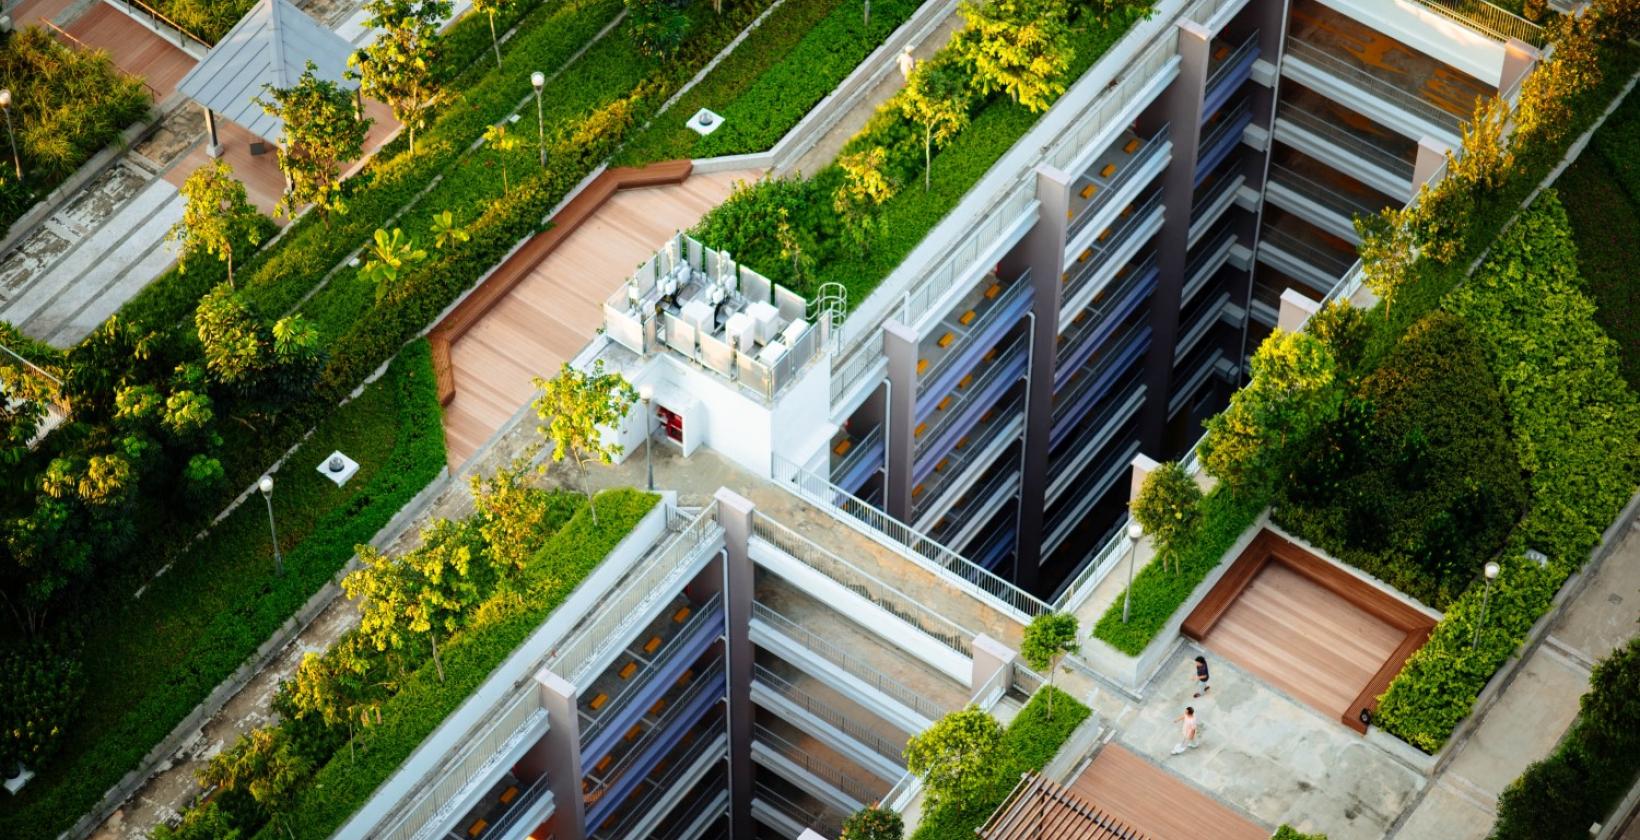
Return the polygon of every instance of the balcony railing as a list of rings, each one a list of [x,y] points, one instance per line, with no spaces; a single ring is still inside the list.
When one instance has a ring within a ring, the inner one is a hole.
[[[759,602],[753,602],[752,617],[766,622],[780,633],[889,698],[931,721],[938,718],[948,711],[890,676],[884,674],[823,637],[792,621],[777,611]]]
[[[775,672],[761,664],[754,664],[754,677],[787,701],[794,704],[821,721],[901,768],[905,766],[903,747],[896,745],[851,719],[845,714],[810,695]]]
[[[1295,35],[1290,35],[1287,40],[1287,56],[1305,61],[1350,83],[1364,88],[1401,108],[1450,131],[1455,131],[1465,118],[1445,110],[1396,85],[1389,82],[1353,64],[1322,46],[1310,43]]]
[[[696,638],[696,629],[706,622],[722,622],[723,618],[720,609],[723,598],[719,592],[705,603],[693,608],[683,627],[677,629],[669,640],[652,654],[648,654],[648,663],[665,663],[680,648],[692,642],[701,643],[706,640]],[[646,668],[644,673],[626,681],[618,694],[603,705],[600,715],[587,721],[581,730],[580,737],[583,748],[593,744],[600,732],[613,720],[617,719],[630,697],[641,693],[649,684],[654,668]]]
[[[719,662],[705,674],[699,677],[679,696],[668,705],[658,718],[627,750],[612,766],[595,776],[591,774],[587,777],[595,782],[585,790],[589,802],[597,802],[602,797],[652,752],[653,741],[663,736],[687,714],[695,703],[705,696],[715,696],[721,698],[725,690],[725,669]]]
[[[593,667],[614,649],[619,650],[629,642],[634,628],[659,599],[670,599],[676,591],[675,582],[705,554],[716,550],[724,529],[716,522],[717,504],[714,500],[683,525],[681,530],[630,573],[613,592],[600,602],[592,619],[575,630],[573,636],[546,658],[546,668],[577,687],[586,684]]]
[[[1100,209],[1108,205],[1108,197],[1116,195],[1145,169],[1147,163],[1170,145],[1170,126],[1164,124],[1150,139],[1127,160],[1124,168],[1107,184],[1099,189],[1104,197],[1089,202],[1070,223],[1066,239],[1074,239]]]
[[[831,836],[841,833],[841,821],[828,809],[823,807],[818,810],[809,809],[798,804],[766,783],[759,781],[754,783],[754,798],[779,812],[795,824],[821,832],[826,836]]]
[[[1539,48],[1544,47],[1547,43],[1546,33],[1542,27],[1495,5],[1479,0],[1413,0],[1419,5],[1484,35],[1503,41],[1514,38]]]
[[[1414,163],[1320,116],[1283,102],[1278,111],[1278,119],[1289,122],[1296,127],[1321,137],[1348,153],[1359,157],[1370,164],[1386,171],[1396,178],[1410,181],[1414,174]]]
[[[1095,252],[1079,269],[1066,285],[1062,300],[1069,301],[1082,291],[1085,284],[1110,262],[1111,255],[1121,250],[1121,246],[1141,227],[1148,224],[1158,208],[1162,206],[1162,191],[1158,189],[1141,202],[1136,202],[1133,212],[1112,229],[1102,242],[1094,244]]]
[[[676,787],[680,780],[693,769],[701,759],[715,749],[721,751],[725,749],[726,741],[722,734],[699,733],[695,741],[684,750],[683,754],[673,758],[659,778],[647,780],[649,787],[641,796],[629,799],[619,822],[613,826],[592,834],[598,840],[622,840],[631,836],[630,829],[647,817],[660,799]]]
[[[936,575],[949,576],[959,582],[973,587],[1025,621],[1049,609],[1045,603],[879,509],[841,490],[824,479],[787,461],[775,453],[775,465],[788,471],[800,495],[819,505],[837,508],[871,530],[883,540]],[[973,636],[970,632],[962,638],[958,650],[970,656],[967,640]]]
[[[1352,261],[1349,257],[1327,248],[1306,241],[1297,235],[1272,225],[1266,225],[1261,233],[1261,241],[1288,253],[1304,261],[1337,279],[1342,277],[1351,267]]]
[[[1030,332],[1022,331],[1003,347],[973,383],[960,391],[954,403],[936,415],[922,434],[914,435],[917,460],[921,461],[934,454],[941,458],[948,453],[957,436],[950,431],[964,425],[971,429],[978,415],[997,406],[1014,380],[1025,377],[1029,368]]]
[[[545,796],[550,795],[549,778],[544,774],[511,802],[507,810],[489,829],[491,837],[505,837],[520,825],[525,817],[529,815],[534,806]]]
[[[1375,216],[1383,208],[1371,205],[1359,198],[1280,163],[1271,162],[1269,176],[1272,182],[1286,187],[1294,192],[1353,223],[1356,216]]]
[[[848,478],[856,488],[875,471],[882,468],[885,451],[882,426],[872,428],[864,437],[852,443],[851,448],[833,468],[832,475],[840,479]],[[853,477],[859,475],[858,480]]]
[[[868,803],[876,800],[876,794],[860,782],[852,775],[815,757],[762,724],[754,724],[754,739],[818,779],[860,803]]]
[[[708,786],[701,788],[687,803],[674,808],[671,825],[655,836],[653,840],[680,840],[693,825],[714,812],[720,819],[727,807],[729,794],[726,787]]]
[[[1236,50],[1213,70],[1206,83],[1204,117],[1233,93],[1233,89],[1221,89],[1220,85],[1225,83],[1234,76],[1240,75],[1243,81],[1250,75],[1252,66],[1259,52],[1259,31],[1254,30]]]
[[[977,634],[960,626],[913,598],[764,515],[753,514],[753,533],[808,566],[964,656],[972,658],[971,639]]]

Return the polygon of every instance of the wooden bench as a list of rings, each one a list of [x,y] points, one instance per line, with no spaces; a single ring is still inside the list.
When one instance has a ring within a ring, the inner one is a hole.
[[[466,832],[467,836],[474,838],[478,837],[484,830],[488,826],[488,822],[481,818],[470,825]]]
[[[656,650],[660,647],[663,641],[661,636],[657,635],[652,637],[644,644],[643,649],[646,654],[654,654]]]
[[[917,373],[919,376],[925,373],[930,363],[928,359],[919,359],[917,366]]]
[[[638,666],[636,662],[629,662],[618,671],[619,678],[624,681],[630,679],[638,670]]]
[[[995,299],[1000,293],[1002,289],[1002,285],[999,283],[994,283],[988,287],[984,293],[984,297],[987,299]]]
[[[926,421],[919,424],[914,431],[914,436],[920,438],[927,430],[929,425]]]
[[[500,795],[499,800],[501,804],[510,804],[514,798],[518,796],[520,789],[515,786],[510,786]]]
[[[960,390],[964,390],[970,385],[971,385],[974,379],[974,374],[969,373],[959,380],[956,387]]]

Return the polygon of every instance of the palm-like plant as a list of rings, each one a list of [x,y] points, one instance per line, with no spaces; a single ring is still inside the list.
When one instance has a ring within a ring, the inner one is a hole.
[[[370,249],[371,257],[359,271],[359,276],[376,286],[376,294],[378,301],[394,286],[408,267],[426,259],[427,251],[417,248],[413,240],[406,236],[402,229],[394,228],[391,234],[381,229],[375,231],[373,244]]]
[[[470,240],[470,234],[462,228],[456,225],[453,213],[448,210],[433,214],[431,221],[431,230],[434,236],[434,244],[437,249],[442,250],[448,245],[466,242]]]

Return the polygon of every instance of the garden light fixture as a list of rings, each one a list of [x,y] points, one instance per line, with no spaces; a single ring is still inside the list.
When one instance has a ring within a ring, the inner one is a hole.
[[[1472,641],[1472,646],[1478,644],[1478,638],[1481,628],[1485,624],[1488,610],[1490,589],[1493,581],[1497,578],[1501,570],[1500,566],[1496,561],[1485,563],[1484,569],[1485,587],[1483,594],[1483,606],[1480,620],[1476,625]]]
[[[542,100],[542,93],[546,79],[545,74],[539,70],[531,73],[530,81],[536,96],[538,119],[538,146],[540,165],[544,168],[546,164],[546,152],[544,138],[544,122]]]
[[[276,576],[283,576],[282,558],[279,547],[273,509],[271,502],[271,496],[273,489],[273,480],[271,475],[264,474],[258,482],[258,487],[267,505],[269,519]]]
[[[1135,519],[1130,521],[1127,527],[1127,534],[1131,543],[1129,554],[1127,587],[1124,593],[1122,621],[1125,625],[1128,622],[1132,587],[1134,575],[1134,565],[1138,542],[1144,535],[1143,526]]]

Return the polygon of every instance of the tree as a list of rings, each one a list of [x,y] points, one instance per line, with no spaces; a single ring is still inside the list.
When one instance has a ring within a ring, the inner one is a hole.
[[[947,713],[926,730],[910,739],[905,750],[908,771],[924,778],[929,806],[946,801],[965,802],[981,792],[994,777],[1001,747],[1002,727],[992,716],[977,706],[971,705],[964,709]]]
[[[1330,352],[1320,339],[1306,332],[1287,332],[1277,328],[1264,341],[1251,359],[1252,376],[1248,384],[1232,396],[1230,406],[1207,422],[1208,431],[1200,447],[1200,456],[1208,471],[1226,482],[1234,493],[1251,496],[1267,491],[1292,452],[1288,445],[1306,440],[1313,432],[1337,416],[1345,394]]]
[[[1063,656],[1078,651],[1078,622],[1074,615],[1060,612],[1038,614],[1024,630],[1020,651],[1021,656],[1032,669],[1040,671],[1046,670],[1050,688],[1047,695],[1046,716],[1051,719],[1053,712],[1053,701],[1056,691],[1052,689],[1055,673]]]
[[[629,31],[639,52],[652,58],[663,58],[671,56],[682,42],[689,28],[689,19],[679,8],[666,0],[625,0],[630,27]]]
[[[588,483],[587,466],[594,462],[609,464],[624,450],[618,442],[604,440],[603,430],[617,425],[625,418],[637,398],[636,389],[619,373],[605,373],[601,359],[589,372],[583,372],[565,363],[556,377],[549,381],[537,377],[533,384],[543,392],[534,403],[536,414],[545,424],[538,427],[539,432],[553,444],[552,460],[572,459],[580,473],[593,521],[597,523],[596,502]]]
[[[880,146],[875,146],[853,153],[840,156],[836,162],[845,177],[833,194],[833,208],[843,223],[844,230],[863,256],[872,242],[886,233],[886,226],[879,212],[881,206],[893,196],[894,188],[884,171],[887,160],[887,150]]]
[[[1417,255],[1415,240],[1405,221],[1405,211],[1399,208],[1384,208],[1379,215],[1355,216],[1353,223],[1362,240],[1359,249],[1364,284],[1384,302],[1386,318],[1397,297],[1414,282]]]
[[[497,13],[506,10],[512,6],[513,0],[473,0],[472,5],[473,10],[487,15],[497,67],[501,66],[502,60],[495,25],[495,18]]]
[[[1174,559],[1177,572],[1177,550],[1192,537],[1200,519],[1200,507],[1203,495],[1199,486],[1178,462],[1170,461],[1160,465],[1147,476],[1132,506],[1133,515],[1155,541],[1158,555],[1164,570],[1170,558]]]
[[[208,370],[215,380],[247,396],[262,396],[273,400],[305,388],[317,373],[321,359],[317,330],[302,316],[286,316],[269,327],[259,320],[229,287],[220,284],[203,297],[196,308],[195,325]]]
[[[480,551],[473,531],[464,524],[441,519],[422,530],[422,546],[393,559],[368,544],[356,547],[362,567],[343,578],[342,587],[350,598],[361,599],[359,633],[380,651],[405,648],[411,634],[427,636],[439,681],[445,679],[437,642],[460,628],[467,611],[476,604],[488,588],[483,565],[473,563]]]
[[[779,249],[779,257],[783,260],[791,260],[790,284],[801,288],[811,275],[815,264],[815,260],[808,246],[814,244],[806,228],[800,228],[791,224],[789,208],[783,206],[776,209],[774,236]]]
[[[464,243],[470,240],[470,234],[462,228],[456,225],[453,213],[447,209],[432,216],[430,227],[434,235],[435,248],[441,251],[449,245]]]
[[[75,716],[85,685],[83,670],[79,662],[53,644],[37,642],[15,649],[0,657],[0,777],[15,763],[37,771],[55,755],[65,730]]]
[[[161,823],[153,828],[149,836],[153,840],[241,840],[241,832],[233,826],[229,817],[221,809],[216,801],[211,801],[185,810],[181,822],[174,828]]]
[[[375,232],[370,252],[372,257],[359,269],[359,276],[376,287],[376,298],[379,302],[395,287],[402,273],[406,272],[411,265],[424,261],[427,256],[426,250],[416,248],[414,241],[404,235],[402,229],[394,228],[391,234],[379,228]]]
[[[365,140],[371,121],[357,114],[353,94],[331,81],[317,78],[315,65],[309,61],[296,86],[283,89],[264,84],[265,98],[259,97],[255,101],[268,113],[283,122],[279,147],[279,161],[290,186],[275,211],[292,217],[301,207],[312,204],[323,213],[346,211],[341,191],[340,168],[343,162],[355,160],[362,156]]]
[[[233,178],[233,168],[220,158],[192,172],[180,190],[185,201],[183,217],[167,232],[167,240],[179,244],[178,272],[185,272],[189,258],[201,253],[213,256],[227,264],[228,286],[233,287],[234,252],[238,242],[253,248],[260,243],[262,234],[259,211],[248,201],[245,186]]]
[[[1045,111],[1065,89],[1064,77],[1075,54],[1069,38],[1068,7],[1064,0],[991,0],[977,4],[966,0],[959,9],[967,24],[955,38],[958,55],[972,67],[975,86],[985,95],[1002,89],[1015,101],[1033,112]]]
[[[440,27],[451,14],[452,4],[447,0],[372,0],[364,7],[369,15],[368,24],[379,33],[369,45],[349,58],[349,66],[360,80],[364,94],[386,102],[408,134],[409,150],[413,155],[416,129],[423,124],[437,94],[437,78],[432,69],[441,51]]]
[[[213,757],[197,774],[200,782],[226,790],[246,792],[265,810],[269,817],[282,822],[290,798],[312,770],[312,764],[295,751],[283,727],[267,726],[254,729],[242,736],[232,747]]]
[[[523,569],[554,523],[553,512],[564,508],[563,502],[552,493],[525,483],[529,459],[521,457],[510,466],[497,470],[488,480],[474,474],[470,482],[475,505],[475,516],[489,562],[503,575]]]
[[[322,654],[311,652],[304,656],[295,674],[283,687],[297,717],[317,714],[327,726],[347,725],[350,755],[353,756],[353,736],[356,724],[364,726],[382,723],[381,706],[389,696],[390,685],[376,674],[380,660],[370,657],[364,649],[364,642],[356,632],[350,632]]]
[[[876,805],[869,805],[848,817],[841,826],[840,840],[902,840],[904,832],[903,820],[899,813]]]
[[[947,61],[931,60],[914,69],[905,88],[896,100],[903,115],[924,128],[925,176],[925,191],[931,187],[931,153],[936,140],[942,144],[960,132],[969,122],[969,91],[967,75],[958,65]]]
[[[504,191],[504,197],[510,192],[508,176],[507,157],[519,146],[519,141],[516,136],[508,135],[505,122],[487,127],[483,135],[484,141],[496,155],[502,168]]]

